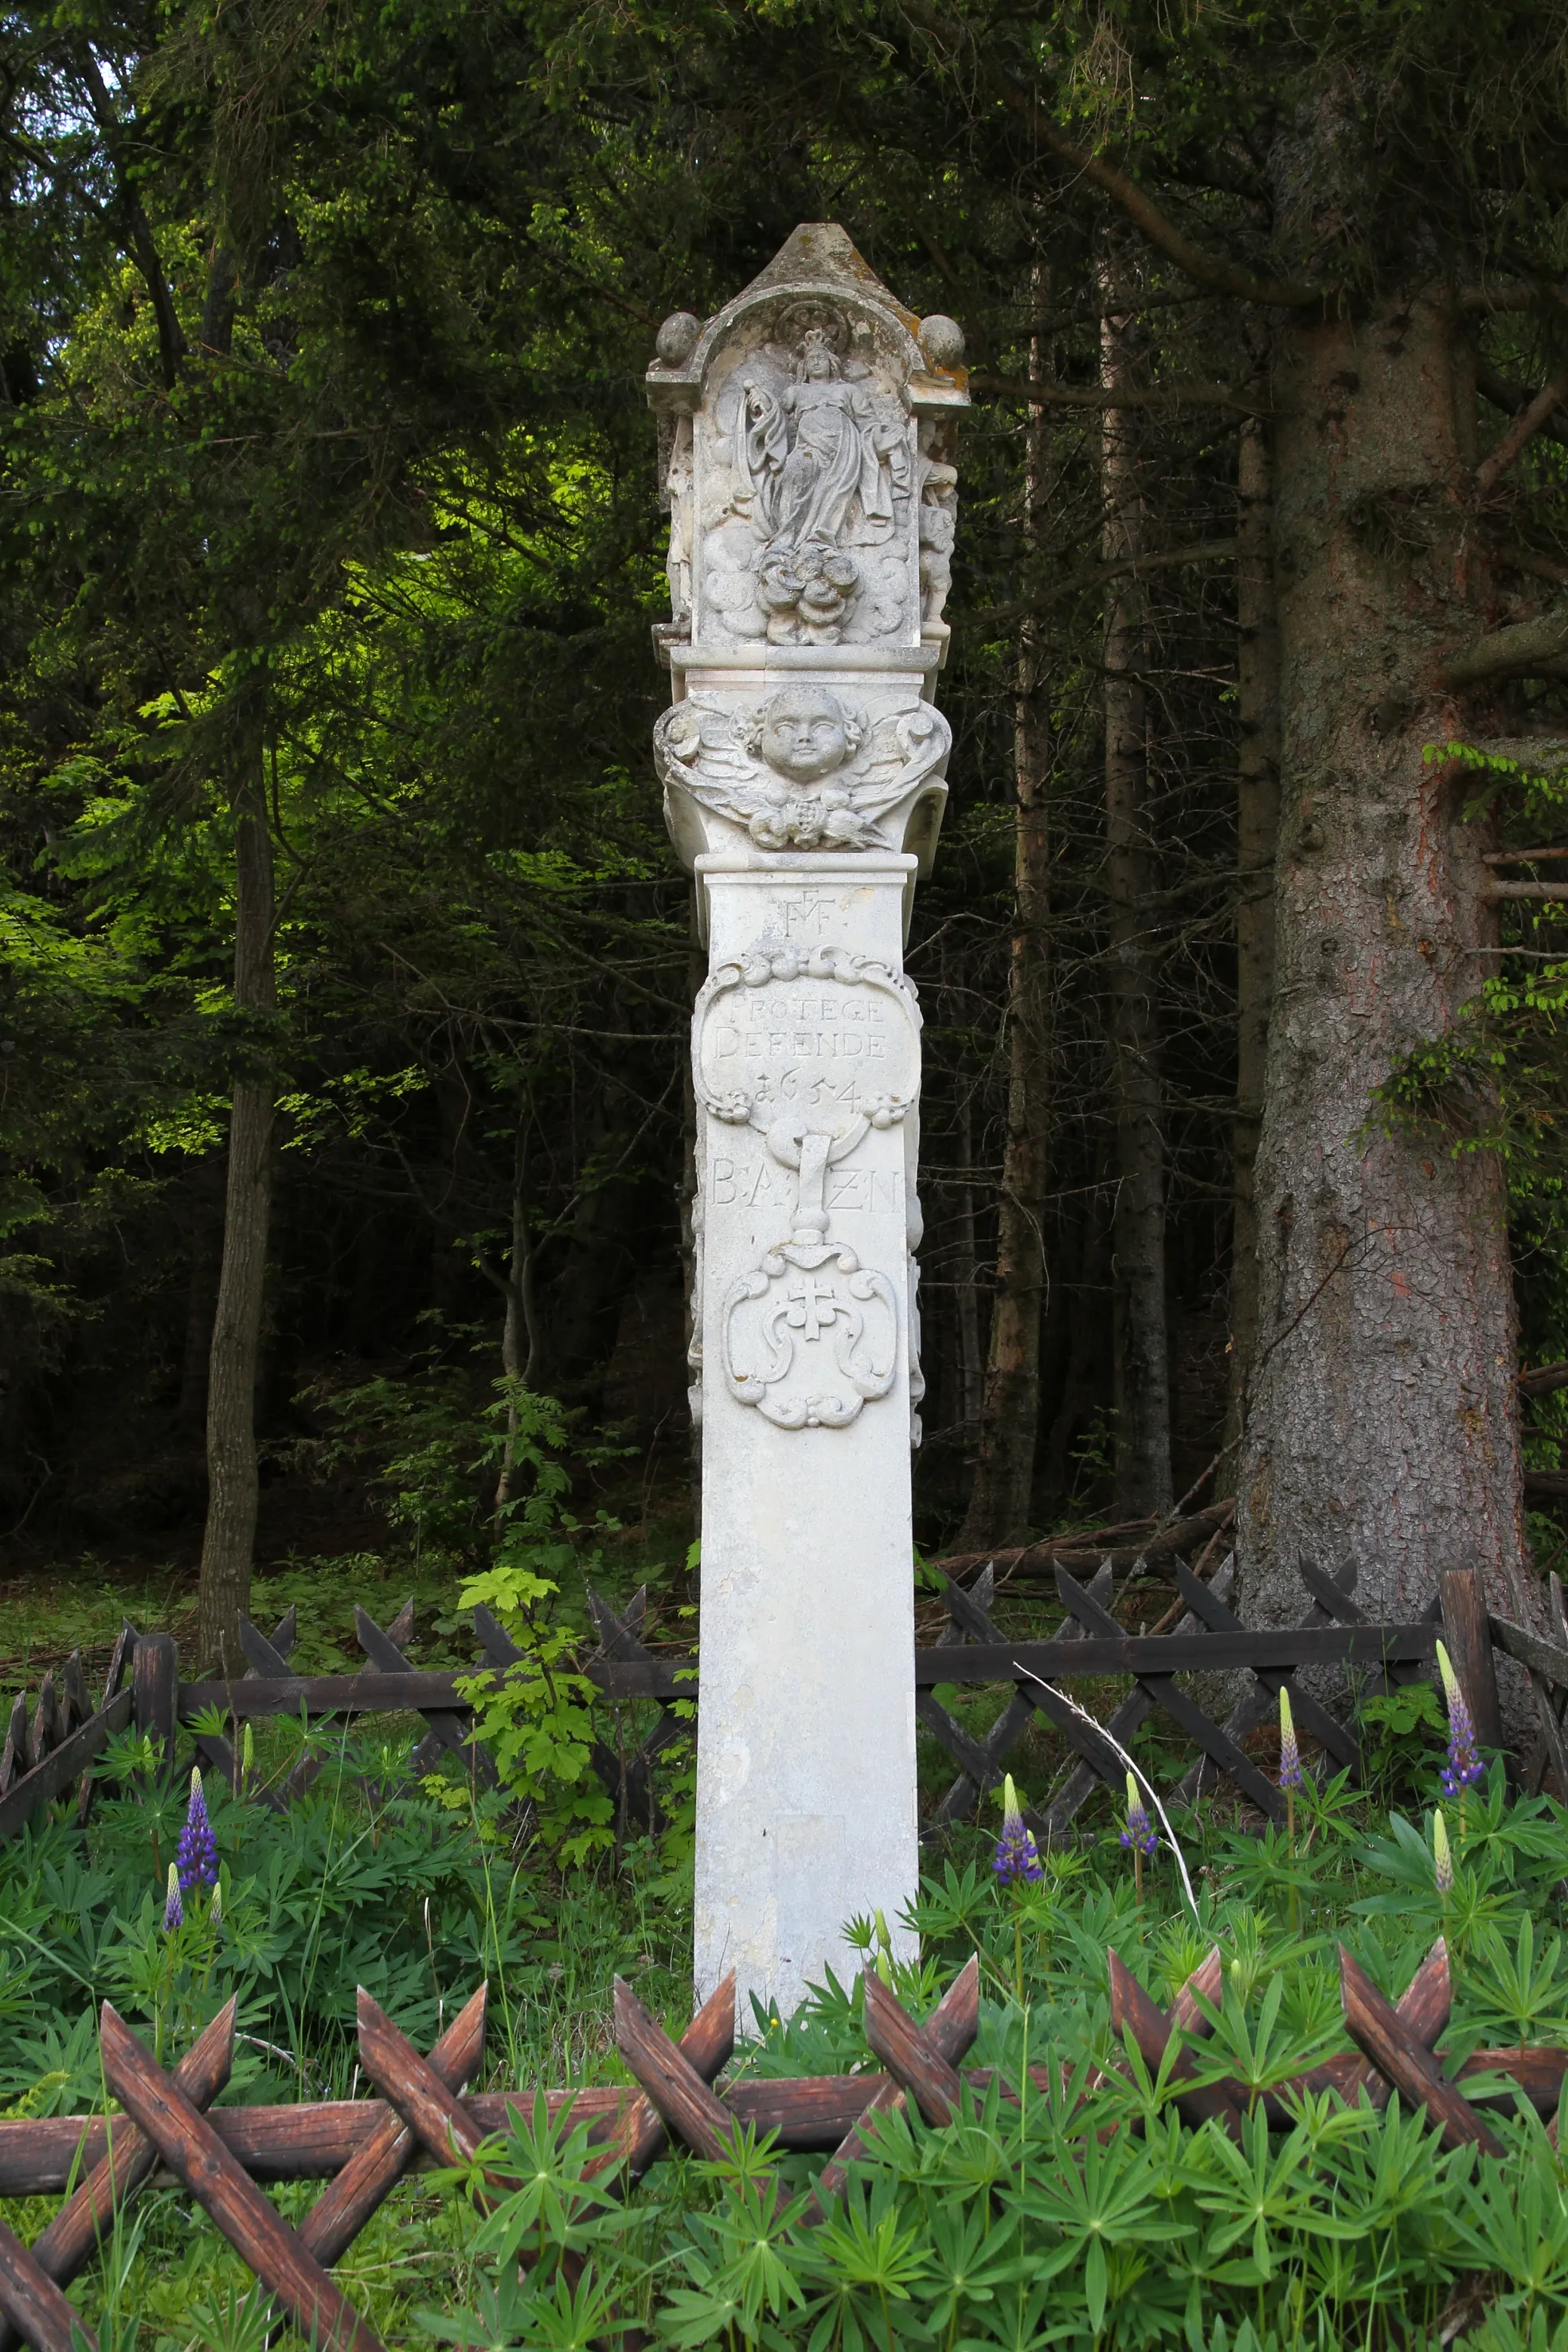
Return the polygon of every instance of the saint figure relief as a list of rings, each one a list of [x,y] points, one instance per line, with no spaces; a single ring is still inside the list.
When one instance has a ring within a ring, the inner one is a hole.
[[[832,642],[861,584],[860,567],[848,546],[875,544],[893,536],[895,497],[910,491],[910,457],[903,421],[880,421],[863,363],[841,363],[826,330],[810,326],[790,364],[793,380],[776,395],[755,376],[742,378],[741,404],[733,431],[734,508],[747,516],[763,544],[756,589],[774,641]]]
[[[951,740],[942,715],[924,701],[871,724],[824,688],[803,682],[783,688],[747,719],[691,697],[666,712],[655,730],[655,761],[663,782],[689,794],[699,805],[744,826],[756,845],[771,850],[856,850],[891,845],[875,821],[942,772]]]

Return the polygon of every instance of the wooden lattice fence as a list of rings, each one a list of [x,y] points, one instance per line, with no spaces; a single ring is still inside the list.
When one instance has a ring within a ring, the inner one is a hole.
[[[103,2077],[124,2114],[0,2123],[0,2197],[72,2192],[31,2248],[0,2223],[0,2348],[19,2339],[41,2352],[97,2352],[96,2340],[65,2294],[149,2179],[172,2176],[200,2203],[279,2306],[319,2352],[380,2352],[379,2339],[334,2280],[330,2270],[409,2168],[483,2161],[486,2199],[508,2191],[504,2152],[485,2144],[504,2128],[508,2108],[531,2111],[535,2089],[464,2096],[464,2085],[483,2069],[486,1992],[482,1987],[423,2056],[361,1988],[358,2010],[359,2063],[380,2097],[308,2105],[211,2109],[232,2068],[237,2007],[232,2000],[168,2073],[107,2003],[99,2020]],[[862,1977],[864,2034],[884,2072],[717,2084],[735,2050],[735,1979],[726,1979],[675,2042],[619,1979],[614,1994],[615,2045],[637,2088],[548,2089],[547,2108],[557,2127],[588,2126],[595,2174],[632,2184],[672,2147],[723,2158],[738,2128],[777,2135],[779,2147],[828,2157],[797,2217],[807,2227],[821,2220],[841,2194],[879,2116],[910,2104],[934,2129],[954,2121],[969,2095],[991,2089],[1016,2101],[1019,2086],[989,2069],[962,2067],[979,2024],[979,1966],[972,1958],[921,2026],[872,1969]],[[1568,2057],[1561,2048],[1477,2050],[1449,2075],[1434,2052],[1450,2017],[1448,1958],[1439,1939],[1397,2005],[1389,2004],[1342,1947],[1340,1991],[1351,2053],[1258,2095],[1273,2120],[1290,2121],[1287,2098],[1304,2090],[1424,2108],[1448,2145],[1502,2153],[1467,2082],[1485,2099],[1520,2089],[1542,2114],[1555,2112]],[[1209,2030],[1202,2001],[1218,2002],[1224,1968],[1217,1947],[1163,2011],[1113,1951],[1107,1953],[1113,2027],[1157,2071],[1173,2037],[1184,2037],[1172,2066],[1178,2111],[1239,2137],[1252,2095],[1237,2080],[1199,2081],[1192,2044]],[[287,2224],[257,2183],[311,2178],[329,2184],[297,2226]],[[1067,2070],[1049,2053],[1028,2071],[1033,2088],[1066,2094]]]
[[[1124,1768],[1117,1752],[1157,1709],[1197,1750],[1175,1792],[1187,1801],[1223,1779],[1264,1819],[1282,1819],[1281,1796],[1244,1744],[1277,1710],[1280,1689],[1289,1689],[1297,1723],[1331,1763],[1359,1779],[1363,1760],[1353,1700],[1428,1675],[1437,1638],[1444,1638],[1460,1675],[1483,1747],[1502,1746],[1494,1647],[1522,1664],[1533,1687],[1542,1732],[1522,1777],[1534,1789],[1550,1770],[1568,1795],[1563,1705],[1568,1684],[1568,1624],[1557,1580],[1551,1579],[1553,1640],[1488,1614],[1477,1573],[1451,1572],[1419,1618],[1401,1624],[1371,1622],[1354,1601],[1354,1567],[1333,1578],[1303,1565],[1305,1612],[1292,1626],[1245,1628],[1229,1607],[1230,1564],[1206,1581],[1178,1562],[1172,1629],[1129,1634],[1113,1615],[1114,1580],[1109,1562],[1085,1582],[1055,1570],[1064,1623],[1050,1641],[1009,1640],[995,1622],[995,1578],[988,1566],[968,1587],[947,1579],[942,1597],[947,1624],[913,1660],[918,1718],[957,1769],[928,1826],[936,1834],[1000,1782],[1012,1748],[1038,1714],[1062,1737],[1072,1759],[1043,1807],[1027,1817],[1036,1834],[1061,1838],[1097,1784],[1121,1785]],[[204,1718],[194,1740],[202,1765],[238,1782],[235,1740],[207,1727],[215,1710],[235,1725],[271,1716],[347,1720],[371,1713],[418,1713],[426,1727],[411,1761],[416,1774],[449,1752],[480,1788],[495,1785],[495,1765],[472,1731],[472,1706],[452,1671],[423,1669],[407,1659],[413,1612],[408,1602],[385,1627],[357,1607],[354,1630],[366,1662],[356,1675],[301,1675],[290,1664],[297,1630],[292,1609],[267,1635],[242,1618],[246,1672],[237,1680],[182,1680],[175,1639],[123,1626],[97,1710],[89,1709],[79,1654],[46,1677],[35,1709],[16,1696],[0,1763],[0,1843],[15,1835],[40,1807],[76,1790],[78,1820],[88,1818],[94,1765],[116,1732],[134,1724],[172,1768],[178,1728]],[[616,1804],[620,1829],[657,1825],[652,1769],[662,1748],[692,1730],[681,1706],[701,1698],[695,1664],[644,1644],[645,1590],[619,1612],[591,1592],[598,1645],[581,1669],[619,1712],[621,1739],[595,1741],[591,1761]],[[977,1738],[935,1694],[943,1684],[1012,1687],[988,1730]],[[486,1608],[473,1611],[478,1675],[528,1672],[528,1660]],[[1070,1704],[1061,1685],[1129,1675],[1134,1685],[1102,1727]],[[1187,1685],[1192,1675],[1240,1677],[1244,1685],[1223,1723],[1207,1714]],[[326,1759],[316,1747],[258,1801],[280,1809],[308,1790]],[[1312,1668],[1350,1681],[1353,1704],[1337,1716],[1301,1679]],[[657,1723],[639,1731],[627,1703],[657,1701]]]

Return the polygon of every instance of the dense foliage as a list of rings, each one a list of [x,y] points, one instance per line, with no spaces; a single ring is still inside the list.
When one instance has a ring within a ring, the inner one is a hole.
[[[976,369],[946,702],[956,722],[955,805],[910,954],[927,1009],[925,1534],[939,1540],[963,1515],[974,1455],[1009,1113],[1008,996],[1020,659],[1041,676],[1051,922],[1040,1084],[1051,1105],[1032,1513],[1037,1525],[1113,1501],[1127,1248],[1114,1232],[1128,1066],[1115,997],[1130,919],[1153,986],[1161,1247],[1176,1493],[1215,1452],[1245,1336],[1228,1262],[1238,1170],[1236,923],[1257,884],[1238,845],[1238,766],[1257,718],[1238,699],[1237,484],[1249,417],[1265,406],[1266,320],[1126,226],[1116,187],[1079,169],[1061,139],[1113,144],[1235,281],[1288,261],[1374,293],[1414,215],[1446,268],[1549,268],[1562,168],[1555,54],[1540,24],[1445,10],[1191,13],[1178,34],[1159,11],[643,5],[627,10],[474,7],[10,10],[4,19],[0,333],[0,845],[4,851],[5,1355],[0,1489],[26,1558],[88,1541],[188,1558],[205,1495],[202,1442],[231,1089],[249,1073],[277,1099],[270,1243],[257,1381],[263,1557],[352,1547],[354,1512],[300,1475],[333,1386],[403,1370],[435,1328],[455,1361],[482,1335],[490,1363],[623,1426],[655,1455],[650,1493],[682,1477],[682,1034],[690,982],[685,891],[659,828],[646,743],[663,688],[646,631],[664,608],[653,425],[638,392],[657,320],[676,305],[710,310],[808,217],[840,216],[902,299],[962,316]],[[1555,1129],[1529,1107],[1555,1083],[1555,996],[1523,1003],[1516,981],[1557,953],[1551,905],[1515,900],[1487,1038],[1521,1063],[1518,1227],[1526,1356],[1563,1354]],[[1137,509],[1138,643],[1148,766],[1125,872],[1108,853],[1102,689],[1119,570],[1106,560],[1105,370],[1133,388],[1118,430]],[[267,986],[235,994],[235,841],[247,818],[265,823],[277,885]],[[1541,580],[1560,574],[1560,446],[1549,417],[1499,494]],[[1478,384],[1494,405],[1553,365],[1555,328],[1512,300],[1478,314]],[[1293,209],[1287,163],[1326,97],[1347,110],[1338,210]],[[1473,1141],[1479,1092],[1448,1056],[1400,1097]],[[1511,839],[1555,825],[1522,774],[1498,788]],[[1560,688],[1508,688],[1503,724],[1551,730]]]
[[[1040,1882],[998,1883],[989,1847],[960,1832],[910,1914],[924,1940],[917,1969],[891,1963],[873,1919],[852,1932],[915,2012],[923,2015],[971,1951],[981,1957],[981,2032],[969,2061],[1019,2084],[1026,2065],[1052,2069],[1016,2103],[992,2085],[951,2131],[889,2118],[826,2226],[806,2227],[800,2208],[821,2161],[740,2138],[727,2161],[666,2160],[628,2201],[609,2179],[584,2184],[584,2133],[552,2139],[528,2108],[489,2158],[519,2187],[465,2220],[462,2177],[402,2189],[344,2267],[345,2283],[390,2339],[575,2347],[643,2328],[670,2346],[1187,2346],[1477,2343],[1491,2352],[1556,2343],[1568,2316],[1568,2179],[1553,2135],[1496,2078],[1489,2115],[1505,2158],[1446,2155],[1421,2116],[1280,2089],[1345,2044],[1335,1948],[1342,1941],[1390,1999],[1402,1992],[1439,1933],[1451,1953],[1454,2008],[1442,2055],[1568,2040],[1568,1988],[1560,1890],[1568,1861],[1568,1819],[1552,1800],[1510,1801],[1500,1772],[1443,1808],[1453,1885],[1439,1883],[1433,1738],[1389,1706],[1383,1727],[1392,1811],[1338,1784],[1300,1792],[1294,1834],[1251,1835],[1209,1807],[1174,1822],[1196,1893],[1190,1906],[1168,1848],[1135,1876],[1113,1819],[1085,1846],[1046,1854]],[[324,2097],[351,2090],[356,1977],[423,2043],[483,1975],[491,1982],[490,2084],[623,2080],[607,2030],[609,1978],[620,1972],[674,2030],[685,2024],[687,1899],[666,1851],[633,1845],[616,1874],[575,1873],[555,1891],[509,1864],[499,1819],[452,1780],[398,1786],[407,1742],[353,1751],[338,1741],[308,1797],[275,1814],[261,1797],[298,1759],[287,1739],[237,1801],[207,1782],[219,1856],[219,1920],[199,1885],[167,1929],[162,1881],[185,1801],[122,1786],[87,1836],[59,1823],[0,1855],[6,2058],[0,2103],[12,2115],[77,2111],[99,2098],[92,2001],[109,1996],[171,2063],[232,1990],[240,1993],[242,2042],[230,2097]],[[260,2311],[240,2311],[233,2256],[167,2192],[153,2192],[83,2299],[91,2318],[120,2312],[123,2347],[259,2343]],[[1177,2116],[1169,2063],[1155,2075],[1109,2026],[1105,1952],[1114,1948],[1162,2006],[1216,1944],[1226,1959],[1223,1996],[1190,2044],[1197,2079],[1243,2084],[1249,2112],[1241,2142]],[[766,2076],[875,2067],[861,2028],[861,1991],[830,1981],[787,2026],[760,2015],[736,2066]],[[6,2210],[30,2237],[53,2210],[44,2198]]]

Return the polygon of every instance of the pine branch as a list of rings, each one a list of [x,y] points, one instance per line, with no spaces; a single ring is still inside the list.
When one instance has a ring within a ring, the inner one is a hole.
[[[1514,383],[1488,363],[1478,358],[1475,373],[1476,388],[1490,403],[1513,416],[1530,403],[1532,395],[1527,388]],[[1568,446],[1568,421],[1553,416],[1546,418],[1538,428],[1542,437]]]
[[[126,170],[120,144],[120,127],[92,48],[83,41],[77,55],[90,106],[114,176],[115,190],[126,229],[128,248],[147,286],[155,318],[160,351],[161,372],[165,390],[173,389],[186,348],[170,286],[165,277],[152,228],[136,189]]]
[[[1028,123],[1033,135],[1059,160],[1104,192],[1155,247],[1197,283],[1241,300],[1286,309],[1310,308],[1326,301],[1330,289],[1289,279],[1260,278],[1196,245],[1135,182],[1111,162],[1067,137],[1035,97],[982,52],[976,51],[982,73],[1005,105]],[[953,48],[962,46],[963,30],[925,0],[905,0],[905,14],[935,38]]]
[[[1548,303],[1563,304],[1568,299],[1568,289],[1557,285],[1537,283],[1494,288],[1476,288],[1462,289],[1457,297],[1458,307],[1465,311],[1478,316],[1536,310]]]
[[[1230,539],[1188,544],[1176,549],[1144,553],[1119,562],[1090,566],[1061,578],[1040,596],[1001,606],[971,609],[964,614],[965,621],[989,628],[1005,625],[1122,577],[1198,564],[1233,561],[1237,553],[1237,541]]]
[[[1156,388],[1117,388],[1070,385],[1007,377],[977,372],[969,377],[970,389],[1037,406],[1061,406],[1099,412],[1125,409],[1174,410],[1207,406],[1251,418],[1271,413],[1260,404],[1241,398],[1226,387],[1180,382]]]
[[[1484,635],[1449,657],[1442,670],[1443,683],[1451,688],[1461,689],[1512,677],[1543,676],[1555,677],[1568,673],[1568,613],[1558,611],[1531,622],[1509,625]]]
[[[1483,498],[1490,493],[1531,437],[1543,426],[1568,394],[1568,375],[1561,375],[1549,381],[1518,414],[1491,453],[1476,469],[1477,488]]]

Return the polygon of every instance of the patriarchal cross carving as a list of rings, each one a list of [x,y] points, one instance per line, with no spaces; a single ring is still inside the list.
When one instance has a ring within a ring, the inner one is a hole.
[[[846,1306],[831,1284],[820,1282],[814,1276],[805,1276],[794,1282],[788,1290],[789,1324],[801,1330],[807,1341],[816,1341],[824,1331],[831,1330],[837,1318]]]
[[[788,2011],[830,1966],[847,1982],[846,1920],[878,1908],[894,1923],[917,1885],[910,1462],[921,1391],[916,1303],[919,1013],[901,961],[913,888],[932,860],[946,799],[949,730],[935,702],[956,516],[956,425],[967,404],[958,327],[904,310],[834,225],[808,225],[712,320],[677,311],[661,329],[648,380],[670,512],[671,619],[653,632],[673,688],[653,746],[671,837],[694,877],[708,971],[692,1023],[697,1119],[691,1369],[703,1457],[695,1975],[705,1996],[734,1967],[744,2028],[754,1995]]]

